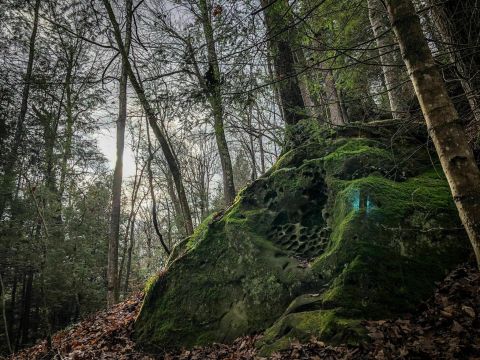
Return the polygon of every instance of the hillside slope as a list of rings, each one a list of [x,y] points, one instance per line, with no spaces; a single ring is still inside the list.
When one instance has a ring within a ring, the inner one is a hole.
[[[413,314],[407,314],[396,320],[383,320],[361,323],[373,341],[357,346],[329,346],[317,340],[293,344],[291,348],[272,355],[272,359],[374,359],[402,358],[407,359],[480,359],[480,273],[473,264],[466,264],[458,267],[448,275],[444,281],[437,286],[434,296],[420,306],[419,311]],[[137,295],[108,310],[97,313],[70,328],[55,334],[52,340],[52,348],[47,350],[45,341],[22,351],[9,358],[13,360],[68,359],[86,360],[95,359],[128,359],[137,360],[168,359],[173,360],[226,359],[254,359],[257,354],[257,350],[254,345],[259,336],[250,336],[237,339],[232,345],[217,344],[207,347],[199,347],[194,349],[154,355],[145,354],[136,350],[132,335],[133,322],[140,306],[141,296]]]

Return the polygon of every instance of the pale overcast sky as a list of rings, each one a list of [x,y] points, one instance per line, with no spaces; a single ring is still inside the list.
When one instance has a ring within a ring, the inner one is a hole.
[[[109,129],[104,129],[96,136],[98,144],[100,151],[104,154],[108,161],[109,168],[113,170],[115,166],[116,156],[116,151],[115,128],[113,127]],[[123,160],[123,177],[125,178],[130,177],[135,175],[135,167],[134,156],[129,145],[130,143],[130,137],[127,130],[125,136],[125,146]]]

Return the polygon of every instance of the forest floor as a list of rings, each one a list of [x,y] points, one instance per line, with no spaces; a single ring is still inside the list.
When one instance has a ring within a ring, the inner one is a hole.
[[[443,282],[439,283],[433,297],[419,307],[418,314],[408,314],[397,320],[368,321],[364,323],[372,342],[357,347],[337,346],[329,346],[315,339],[306,344],[294,343],[289,350],[272,355],[271,359],[439,359],[459,359],[480,360],[480,273],[474,265],[464,264],[450,273]],[[135,344],[131,337],[134,320],[139,311],[142,298],[141,293],[136,295],[109,309],[91,315],[83,321],[55,334],[52,338],[52,346],[47,350],[47,342],[43,341],[14,355],[10,359],[30,360],[51,359],[67,359],[71,360],[90,359],[139,359],[146,360],[155,359],[178,360],[222,359],[226,360],[241,359],[257,359],[254,344],[259,335],[240,338],[230,345],[219,344],[155,356],[143,353],[135,349]]]

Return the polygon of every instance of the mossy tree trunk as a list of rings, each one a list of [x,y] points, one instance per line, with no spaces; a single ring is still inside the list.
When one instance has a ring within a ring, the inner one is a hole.
[[[428,130],[433,141],[447,179],[461,219],[474,249],[477,260],[480,267],[480,171],[475,161],[473,153],[467,141],[465,132],[452,102],[448,95],[446,87],[440,72],[433,58],[414,7],[411,0],[386,0],[390,20],[398,40],[405,63],[414,86],[415,91],[427,124]]]
[[[307,117],[299,79],[295,70],[294,55],[292,48],[292,43],[295,36],[292,30],[292,25],[287,21],[291,19],[289,5],[287,0],[272,1],[268,0],[261,0],[261,4],[265,16],[266,24],[274,68],[275,80],[277,83],[281,106],[283,110],[284,118],[285,122],[289,125],[294,125],[299,121]]]
[[[112,26],[113,34],[123,61],[126,67],[130,82],[137,95],[138,99],[144,110],[150,126],[153,131],[155,136],[159,142],[175,184],[181,208],[184,225],[187,235],[193,234],[193,224],[190,210],[182,180],[181,172],[175,156],[165,135],[159,125],[157,117],[154,110],[147,99],[144,88],[133,69],[125,49],[122,38],[120,26],[116,19],[113,9],[109,0],[102,0]]]
[[[204,89],[207,93],[208,100],[211,107],[214,119],[214,131],[220,158],[222,170],[223,180],[224,201],[226,206],[233,203],[235,196],[235,188],[234,183],[231,157],[225,135],[224,124],[224,115],[223,100],[221,90],[221,75],[215,45],[214,34],[210,15],[211,9],[206,0],[200,0],[198,4],[200,12],[200,17],[207,47],[208,69],[206,80],[204,84]]]
[[[395,48],[392,37],[389,32],[388,25],[388,20],[385,13],[385,9],[380,0],[367,0],[369,18],[372,30],[375,37],[378,49],[380,61],[391,112],[394,119],[402,118],[408,110],[408,103],[412,94],[411,93],[410,83],[402,84],[401,70],[398,66],[395,55]]]

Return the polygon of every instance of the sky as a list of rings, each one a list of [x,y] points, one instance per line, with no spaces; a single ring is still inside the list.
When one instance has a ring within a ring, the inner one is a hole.
[[[109,168],[113,170],[115,166],[116,156],[116,151],[115,128],[113,127],[106,129],[102,129],[96,136],[97,141],[99,149],[104,155],[107,159]],[[135,166],[134,155],[130,147],[130,137],[127,130],[126,133],[126,137],[123,161],[123,177],[127,178],[135,175]]]

